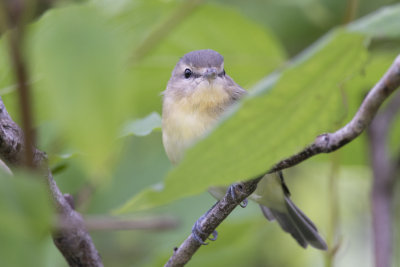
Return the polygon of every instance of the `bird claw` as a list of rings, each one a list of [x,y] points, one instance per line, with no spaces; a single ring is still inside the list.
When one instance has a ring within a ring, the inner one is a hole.
[[[235,201],[236,201],[238,197],[237,198],[236,188],[238,188],[240,190],[242,186],[241,184],[234,184],[230,186],[228,190],[232,199]],[[246,198],[241,202],[238,204],[243,208],[245,208],[247,206],[248,202],[247,198]]]
[[[200,225],[199,225],[203,218],[202,216],[200,219],[196,221],[192,228],[192,235],[195,240],[202,245],[208,245],[209,243],[204,241],[202,237],[200,236],[206,236],[207,234],[202,231]],[[241,183],[237,183],[232,185],[228,188],[228,195],[229,193],[233,201],[237,202],[238,200],[238,194],[240,194],[243,188],[243,186]],[[206,238],[207,239],[213,241],[217,239],[218,235],[217,231],[214,230],[210,237]],[[237,204],[239,205],[243,208],[247,207],[248,201],[246,197],[244,200]]]
[[[248,200],[246,197],[239,205],[243,208],[245,208],[248,204]]]
[[[215,229],[212,234],[212,238],[209,237],[208,239],[212,241],[215,241],[216,240],[218,236],[218,233]]]
[[[193,238],[197,241],[202,245],[206,245],[210,244],[208,242],[204,242],[200,235],[205,235],[205,233],[200,229],[199,222],[200,218],[194,225],[192,228],[192,232]],[[212,237],[206,238],[212,241],[215,241],[217,238],[218,234],[216,230],[214,230],[212,234]]]

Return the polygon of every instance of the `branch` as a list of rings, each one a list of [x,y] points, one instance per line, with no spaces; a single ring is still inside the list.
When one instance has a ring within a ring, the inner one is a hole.
[[[44,152],[34,148],[34,164],[43,171],[47,181],[53,202],[60,217],[67,221],[73,222],[74,227],[64,228],[56,231],[52,234],[54,242],[67,261],[72,266],[102,266],[102,261],[93,243],[89,234],[85,228],[84,221],[81,215],[73,209],[71,205],[58,188],[53,178],[52,174],[48,169],[46,156]],[[0,155],[3,160],[11,166],[17,166],[23,164],[23,152],[25,148],[22,131],[9,115],[0,96]]]
[[[17,87],[21,111],[22,124],[24,133],[23,138],[26,145],[24,150],[24,162],[26,166],[33,168],[35,167],[33,160],[33,147],[35,142],[34,139],[32,125],[33,124],[32,111],[30,97],[30,90],[28,82],[29,81],[28,74],[22,53],[23,35],[23,27],[17,27],[10,32],[9,45],[10,49],[11,59],[17,81],[18,86]]]
[[[10,117],[0,97],[0,155],[4,160],[13,165],[18,165],[23,163],[27,158],[29,153],[29,159],[30,163],[34,166],[39,166],[43,158],[45,158],[45,153],[36,149],[31,146],[28,152],[24,152],[26,147],[21,144],[24,144],[24,135],[22,130],[18,126]],[[24,83],[24,79],[18,81],[18,84]],[[18,61],[18,64],[23,62]]]
[[[2,0],[0,3],[0,36],[7,32],[10,29],[16,26],[21,20],[21,17],[24,21],[24,23],[28,23],[33,21],[38,18],[47,10],[51,8],[53,4],[57,0],[37,0],[33,1],[19,0]],[[29,7],[28,13],[25,5]]]
[[[291,167],[319,153],[329,153],[334,151],[348,143],[360,135],[371,122],[377,111],[382,104],[400,85],[400,54],[381,79],[368,93],[357,112],[351,121],[339,130],[333,133],[328,133],[318,136],[314,142],[300,152],[276,164],[268,173],[270,173]]]
[[[368,129],[368,136],[370,149],[371,161],[374,177],[371,195],[373,234],[374,244],[375,267],[387,267],[391,266],[392,250],[392,219],[393,197],[393,187],[395,180],[397,169],[397,162],[390,158],[390,153],[387,148],[388,136],[389,130],[395,116],[400,110],[400,94],[398,93],[389,103],[384,110],[377,115]]]
[[[9,53],[14,75],[17,82],[17,87],[21,116],[21,120],[23,132],[22,136],[26,145],[24,151],[24,165],[33,169],[37,166],[34,161],[34,152],[35,137],[33,131],[33,121],[30,92],[29,74],[25,60],[24,53],[24,31],[26,22],[34,18],[34,15],[39,15],[42,11],[50,6],[50,0],[37,0],[33,1],[15,0],[9,0],[0,3],[0,33],[9,29],[9,34],[6,39],[9,43]]]
[[[205,214],[196,222],[197,225],[201,231],[200,237],[203,241],[207,239],[230,213],[245,199],[254,192],[260,179],[256,179],[251,181],[245,182],[235,187],[235,199],[232,198],[232,194],[228,193],[219,201]],[[179,248],[174,248],[174,253],[166,264],[167,267],[176,266],[184,266],[191,258],[196,251],[200,248],[201,244],[190,234],[187,239],[183,242]]]
[[[169,216],[160,216],[144,218],[123,218],[107,216],[85,216],[84,220],[86,228],[90,231],[105,231],[136,230],[167,230],[178,227],[178,222],[176,219]],[[59,220],[55,222],[55,227],[63,229],[66,228],[70,228],[73,222],[69,222],[64,220],[59,219]]]
[[[34,147],[34,138],[32,134],[32,120],[30,102],[27,65],[24,60],[23,51],[23,31],[30,5],[36,2],[17,0],[0,3],[0,22],[5,30],[8,27],[12,28],[10,35],[10,54],[17,82],[22,116],[23,132],[20,128],[10,117],[0,96],[0,156],[5,162],[11,166],[28,166],[42,172],[46,178],[54,205],[60,217],[68,221],[73,222],[73,227],[60,229],[52,233],[54,242],[69,264],[71,266],[102,266],[102,261],[85,227],[83,219],[81,215],[73,209],[67,198],[65,198],[57,186],[54,180],[51,172],[48,168],[46,155],[42,152]]]
[[[400,85],[400,54],[381,79],[370,91],[366,97],[352,120],[342,128],[333,133],[328,133],[318,136],[313,143],[298,153],[277,163],[268,173],[271,173],[294,166],[307,159],[315,155],[322,153],[329,153],[338,149],[351,141],[360,135],[371,122],[377,111],[382,104]],[[202,232],[201,238],[204,242],[214,232],[216,228],[233,210],[242,201],[254,192],[259,181],[264,176],[262,175],[257,178],[243,183],[236,190],[237,200],[233,200],[229,192],[219,201],[204,215],[196,222]],[[173,254],[165,266],[183,266],[190,260],[193,255],[201,245],[191,234],[181,245],[179,248],[175,248]]]

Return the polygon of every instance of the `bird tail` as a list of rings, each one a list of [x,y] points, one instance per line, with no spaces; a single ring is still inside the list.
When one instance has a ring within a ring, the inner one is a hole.
[[[260,205],[262,211],[264,215],[269,221],[276,220],[284,231],[292,235],[293,238],[304,248],[306,248],[308,244],[315,248],[323,250],[327,250],[327,245],[323,238],[319,234],[317,229],[314,223],[292,202],[288,196],[285,196],[286,211],[280,211],[266,207],[267,206]]]

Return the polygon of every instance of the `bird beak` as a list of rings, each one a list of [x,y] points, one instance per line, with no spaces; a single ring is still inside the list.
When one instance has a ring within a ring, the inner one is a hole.
[[[216,78],[217,76],[217,69],[213,67],[211,68],[207,68],[205,74],[204,72],[204,77],[209,81],[210,81]]]

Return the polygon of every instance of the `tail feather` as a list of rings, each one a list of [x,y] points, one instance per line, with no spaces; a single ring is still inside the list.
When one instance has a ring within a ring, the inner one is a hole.
[[[284,231],[288,233],[304,248],[306,248],[308,244],[318,249],[324,250],[328,249],[326,243],[323,239],[319,234],[315,225],[289,198],[285,197],[287,211],[283,212],[260,205],[262,211],[264,215],[269,221],[276,220]]]
[[[276,220],[284,231],[290,234],[298,243],[298,244],[304,248],[306,248],[308,244],[307,240],[302,235],[294,224],[289,214],[265,207],[265,206],[260,205],[262,211],[265,216],[269,221]],[[268,218],[267,216],[268,213]]]
[[[261,209],[264,216],[265,216],[268,221],[272,221],[275,220],[275,217],[272,211],[267,207],[260,204],[261,205],[259,205]]]
[[[315,231],[318,231],[316,225],[300,210],[289,198],[288,200],[289,204],[286,204],[292,206],[294,210],[298,213],[300,217],[304,219]]]
[[[286,202],[286,206],[289,214],[295,225],[310,245],[318,249],[327,250],[327,245],[323,238],[320,236],[314,223],[312,223],[310,219],[287,197],[285,197]]]

